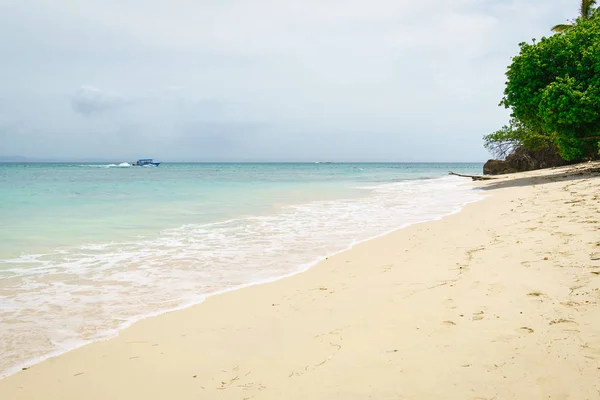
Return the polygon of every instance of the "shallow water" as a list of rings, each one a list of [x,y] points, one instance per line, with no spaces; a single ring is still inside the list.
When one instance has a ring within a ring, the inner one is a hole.
[[[482,164],[164,164],[157,168],[130,167],[116,164],[0,164],[0,219],[4,228],[0,233],[0,372],[6,374],[26,363],[113,335],[119,329],[143,317],[201,302],[208,295],[300,272],[320,258],[343,250],[354,244],[404,226],[437,218],[456,211],[464,204],[478,199],[481,195],[458,178],[446,176],[448,170],[479,174]]]

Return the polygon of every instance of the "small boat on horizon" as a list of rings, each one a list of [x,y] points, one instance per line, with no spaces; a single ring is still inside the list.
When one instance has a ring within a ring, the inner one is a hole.
[[[144,158],[140,159],[136,162],[131,164],[134,166],[151,166],[158,167],[160,164],[160,162],[156,162],[152,160],[154,159],[148,158]]]

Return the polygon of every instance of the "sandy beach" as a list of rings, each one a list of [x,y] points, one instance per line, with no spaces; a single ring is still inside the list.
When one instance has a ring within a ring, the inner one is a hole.
[[[326,260],[306,272],[293,277],[216,296],[199,305],[138,322],[113,339],[92,344],[35,365],[0,381],[0,399],[92,400],[99,399],[419,399],[600,399],[600,164],[587,165],[524,173],[475,184],[481,187],[487,198],[441,220],[415,225],[358,245]]]

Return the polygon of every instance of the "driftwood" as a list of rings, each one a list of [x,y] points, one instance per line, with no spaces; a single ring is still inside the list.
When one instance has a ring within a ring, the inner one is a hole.
[[[474,175],[467,175],[455,173],[451,171],[449,171],[449,175],[454,175],[456,176],[470,178],[475,181],[490,180],[497,179],[495,178],[486,176]]]

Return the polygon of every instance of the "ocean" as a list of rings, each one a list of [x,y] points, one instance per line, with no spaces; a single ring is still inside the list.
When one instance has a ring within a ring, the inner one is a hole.
[[[441,218],[482,197],[481,192],[465,184],[467,180],[446,175],[448,171],[477,174],[483,169],[481,163],[393,163],[327,164],[323,163],[247,164],[163,164],[157,168],[132,167],[125,164],[40,163],[36,164],[0,164],[0,376],[5,376],[25,366],[91,342],[109,338],[139,319],[201,303],[207,296],[274,280],[301,272],[325,257],[347,249],[355,244],[412,224]]]

